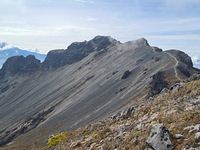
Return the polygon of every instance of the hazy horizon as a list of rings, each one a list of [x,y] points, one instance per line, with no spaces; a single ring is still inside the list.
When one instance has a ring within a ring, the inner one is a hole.
[[[147,39],[150,45],[159,47],[164,50],[171,49],[176,49],[181,50],[193,57],[200,57],[200,42],[200,1],[196,0],[184,0],[180,1],[168,0],[154,0],[150,1],[140,0],[119,0],[115,1],[111,0],[59,0],[36,0],[32,1],[26,0],[20,0],[16,1],[12,0],[2,0],[0,3],[0,28],[1,32],[0,37],[1,42],[6,42],[19,47],[23,47],[31,49],[38,49],[40,53],[46,53],[50,50],[54,49],[65,48],[74,41],[80,41],[89,40],[98,35],[109,35],[118,40],[124,42],[131,40],[135,40],[143,37]]]

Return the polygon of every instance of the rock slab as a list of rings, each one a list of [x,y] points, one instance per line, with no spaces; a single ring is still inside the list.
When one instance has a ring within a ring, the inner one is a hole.
[[[166,127],[162,124],[157,124],[153,125],[151,129],[150,136],[148,138],[146,142],[154,149],[157,150],[172,150],[173,148],[172,143],[171,141],[172,137],[170,133]]]

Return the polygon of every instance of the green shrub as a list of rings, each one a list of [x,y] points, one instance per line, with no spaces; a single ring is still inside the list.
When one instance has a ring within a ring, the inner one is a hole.
[[[47,145],[49,149],[50,148],[57,145],[65,140],[66,140],[67,136],[65,133],[60,133],[56,135],[48,139]]]

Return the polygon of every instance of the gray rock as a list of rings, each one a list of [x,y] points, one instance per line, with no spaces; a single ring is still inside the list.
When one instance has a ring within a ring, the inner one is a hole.
[[[79,141],[75,142],[74,142],[69,146],[72,148],[80,147],[81,146],[81,142]]]
[[[197,132],[195,135],[195,139],[198,141],[196,142],[200,142],[200,132]]]
[[[160,93],[164,88],[168,87],[168,83],[165,81],[164,72],[158,71],[160,72],[158,72],[152,76],[152,81],[149,87],[151,90],[149,92],[148,97],[153,97],[155,95]]]
[[[189,130],[190,133],[194,131],[199,132],[200,130],[200,124],[198,124],[194,126],[189,126],[184,128],[184,130]]]
[[[123,119],[127,118],[131,116],[131,113],[132,115],[135,110],[135,108],[133,107],[129,107],[127,108],[122,112],[121,116]]]
[[[197,149],[192,147],[188,148],[183,147],[183,148],[180,149],[183,150],[195,150]]]
[[[154,46],[152,47],[155,52],[162,52],[162,49]]]
[[[169,91],[169,89],[167,88],[163,88],[161,92],[159,93],[162,94],[170,92]]]
[[[184,139],[185,138],[184,135],[180,134],[177,134],[175,135],[176,139]]]
[[[131,75],[131,71],[127,70],[126,70],[123,75],[121,79],[125,79],[129,77]]]
[[[189,77],[191,78],[186,79],[186,82],[197,80],[199,80],[200,78],[200,74],[194,74]]]
[[[112,116],[111,115],[111,119],[117,119],[115,120],[125,119],[131,116],[131,114],[133,114],[135,110],[135,107],[133,106],[125,108],[123,111],[117,113]]]
[[[172,150],[173,148],[172,143],[171,141],[172,137],[167,128],[162,124],[156,124],[152,126],[150,135],[147,140],[146,142],[154,149],[157,150]]]

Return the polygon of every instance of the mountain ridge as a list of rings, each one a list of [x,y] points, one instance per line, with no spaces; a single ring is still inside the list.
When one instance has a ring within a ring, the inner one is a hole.
[[[53,134],[63,130],[71,130],[92,122],[98,121],[118,111],[122,108],[130,104],[141,104],[149,98],[159,93],[165,88],[169,88],[176,83],[187,78],[195,73],[200,73],[200,71],[192,67],[191,60],[187,54],[179,51],[169,51],[165,52],[160,49],[155,47],[151,47],[146,39],[142,38],[138,40],[121,43],[114,40],[114,44],[110,43],[110,38],[102,36],[107,40],[101,42],[97,40],[96,44],[101,43],[98,52],[92,44],[92,46],[86,42],[81,43],[84,46],[92,47],[86,55],[81,54],[81,58],[76,58],[68,53],[65,57],[58,59],[59,63],[52,68],[51,64],[40,63],[41,67],[30,74],[6,76],[0,80],[0,100],[0,105],[1,115],[0,126],[2,130],[0,132],[1,146],[15,139],[14,145],[18,143],[18,139],[23,137],[30,138],[38,143],[38,145],[43,145],[49,134]],[[68,57],[73,58],[73,62],[68,64],[65,60]],[[67,53],[63,49],[60,54]],[[46,59],[50,59],[48,53]],[[77,46],[80,43],[73,43]],[[9,110],[14,108],[14,112]],[[56,63],[54,59],[52,64]]]

